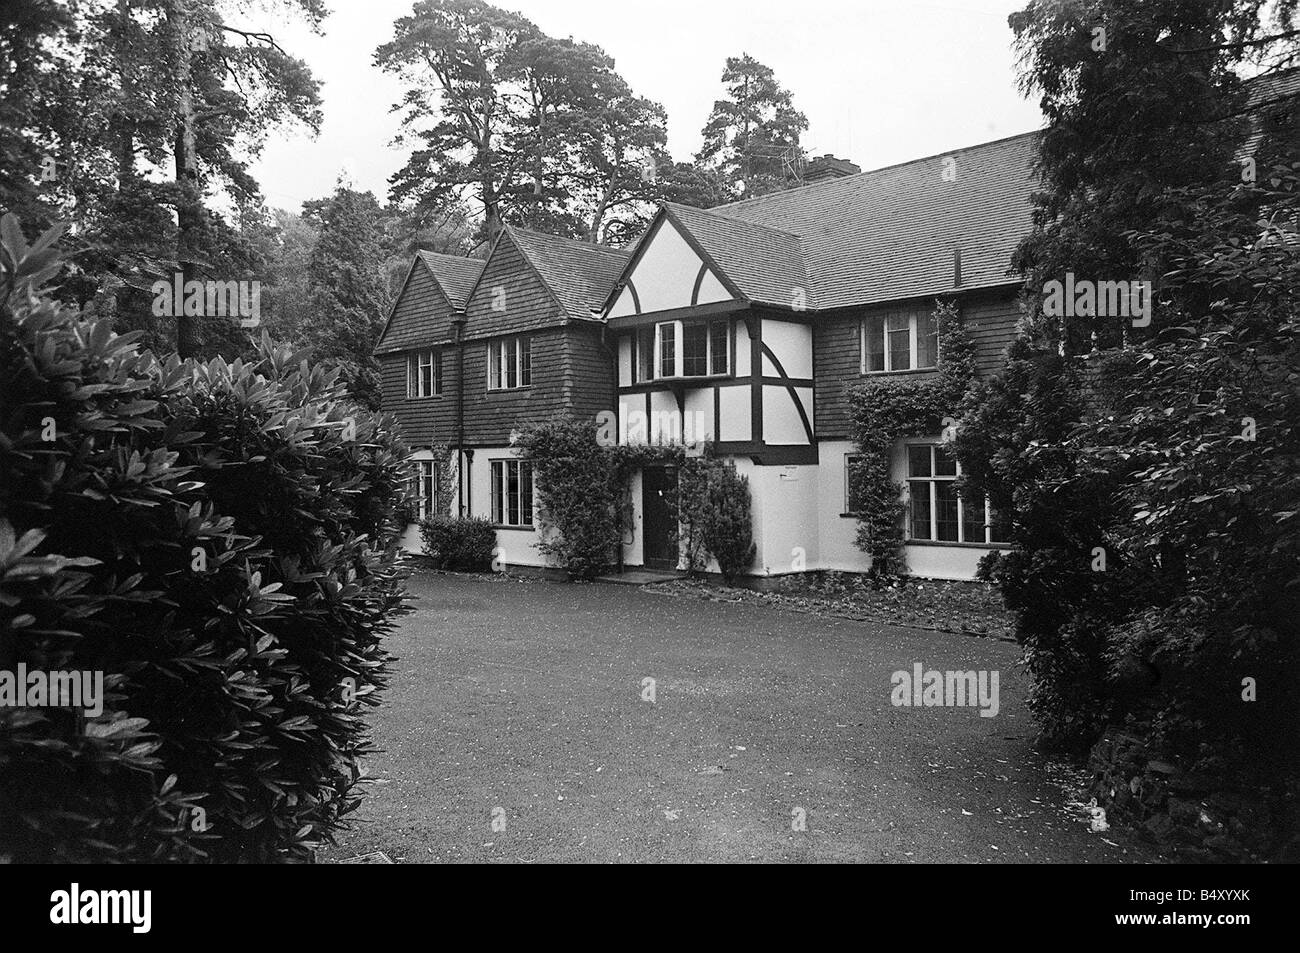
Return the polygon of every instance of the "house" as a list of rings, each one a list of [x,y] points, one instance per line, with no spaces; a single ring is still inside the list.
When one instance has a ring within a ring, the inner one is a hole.
[[[425,508],[435,505],[441,446],[455,448],[453,512],[491,516],[510,563],[539,565],[531,475],[510,444],[511,429],[565,412],[588,418],[613,410],[624,442],[709,439],[749,479],[757,556],[751,572],[764,578],[815,569],[866,570],[870,559],[853,544],[857,525],[847,483],[852,444],[847,391],[868,378],[912,379],[935,375],[939,344],[932,314],[936,297],[954,304],[974,345],[980,373],[996,370],[1020,320],[1020,277],[1007,270],[1013,249],[1031,228],[1032,161],[1038,134],[1030,133],[868,172],[828,155],[815,163],[818,174],[801,187],[707,210],[665,203],[630,253],[507,227],[482,263],[426,253],[417,257],[376,351],[383,369],[384,407],[395,412],[415,452]],[[981,556],[1003,544],[1007,531],[983,501],[964,501],[952,490],[958,467],[937,433],[897,445],[893,473],[907,488],[907,560],[913,574],[971,579]],[[680,563],[666,494],[677,478],[671,468],[650,467],[633,477],[634,525],[621,555],[624,565],[675,568]]]
[[[1020,277],[1007,271],[1012,252],[1031,227],[1030,197],[1036,134],[1027,134],[864,173],[825,177],[810,185],[707,210],[667,204],[660,208],[618,282],[604,315],[617,352],[618,412],[651,420],[648,435],[625,428],[635,439],[661,440],[675,417],[707,437],[749,479],[757,555],[752,572],[763,577],[817,569],[865,571],[870,561],[854,544],[857,522],[849,495],[850,430],[848,390],[865,379],[934,376],[939,350],[931,311],[940,296],[958,308],[983,374],[997,369],[1020,319]],[[952,489],[959,467],[938,433],[897,445],[893,477],[906,486],[908,566],[915,575],[972,579],[980,558],[1006,540],[1005,523],[981,501],[962,500]],[[659,488],[674,477],[651,468],[633,489],[638,531],[623,553],[626,565],[676,565],[661,507]]]
[[[508,226],[494,240],[485,261],[420,251],[414,260],[376,347],[384,409],[394,414],[413,453],[419,518],[438,508],[453,513],[490,518],[497,527],[502,556],[508,563],[539,565],[532,473],[511,443],[511,432],[561,413],[589,417],[610,406],[613,398],[613,361],[600,309],[628,259],[626,252]],[[420,552],[417,528],[411,524],[402,539],[407,551]],[[439,487],[452,487],[441,501]]]

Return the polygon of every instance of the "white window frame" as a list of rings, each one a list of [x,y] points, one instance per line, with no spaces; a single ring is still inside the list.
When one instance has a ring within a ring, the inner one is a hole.
[[[491,520],[494,526],[531,529],[535,524],[536,492],[532,464],[528,461],[515,458],[502,458],[490,461]],[[515,500],[518,522],[510,522],[509,495],[509,473],[513,468],[516,474],[517,495]],[[528,494],[524,493],[526,483]]]
[[[940,350],[936,330],[935,363],[919,367],[919,319],[924,316],[932,316],[920,309],[907,311],[901,309],[888,312],[879,312],[867,315],[861,319],[859,327],[860,372],[862,375],[934,370],[938,366]],[[908,314],[909,358],[909,366],[905,368],[896,368],[892,366],[892,351],[889,345],[889,333],[888,324],[889,318],[904,313]],[[884,369],[869,369],[868,329],[873,321],[881,321]]]
[[[649,379],[642,377],[641,335],[639,331],[632,335],[632,349],[634,382],[642,383],[648,380],[686,379],[691,380],[726,377],[731,375],[733,366],[733,330],[729,319],[715,320],[702,319],[656,322],[653,326],[651,371]],[[706,373],[688,375],[684,374],[684,334],[686,326],[703,326],[705,330],[706,351],[705,356]],[[724,370],[714,372],[714,346],[712,330],[717,325],[723,325],[725,329],[726,354]],[[662,374],[664,339],[664,328],[672,326],[673,351],[671,356],[673,374]]]
[[[441,356],[440,349],[434,348],[409,352],[407,359],[407,398],[414,399],[440,396],[442,392]],[[429,376],[427,392],[422,371],[428,368]]]
[[[516,390],[531,386],[531,338],[527,335],[516,335],[488,342],[486,352],[487,374],[487,389],[491,391]],[[512,371],[516,383],[511,384],[510,379]]]
[[[416,460],[416,494],[418,519],[422,520],[435,513],[437,501],[437,497],[440,475],[440,468],[437,460]]]
[[[993,508],[987,496],[983,500],[983,540],[966,540],[966,501],[964,496],[957,494],[957,540],[939,540],[938,535],[938,493],[937,484],[941,482],[955,482],[962,474],[961,464],[954,454],[955,474],[936,475],[935,449],[947,446],[941,440],[925,441],[916,441],[904,444],[905,526],[904,540],[909,543],[946,545],[1007,546],[1009,541],[993,539]],[[913,517],[912,513],[913,483],[927,483],[930,525],[930,536],[926,538],[912,536]],[[929,449],[929,476],[913,477],[910,472],[910,452],[915,447],[925,447]]]

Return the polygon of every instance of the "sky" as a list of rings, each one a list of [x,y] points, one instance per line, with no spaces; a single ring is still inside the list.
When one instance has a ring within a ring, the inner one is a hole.
[[[803,144],[810,155],[835,154],[869,170],[1035,129],[1043,125],[1039,108],[1019,94],[1007,15],[1025,4],[1022,0],[788,0],[499,0],[495,5],[522,13],[548,34],[600,45],[636,93],[661,103],[668,113],[669,150],[677,160],[688,160],[700,145],[700,133],[714,101],[722,95],[721,74],[727,57],[747,53],[770,67],[810,122]],[[269,29],[288,52],[305,60],[322,86],[323,122],[318,136],[290,127],[273,129],[252,169],[270,205],[298,211],[303,201],[329,194],[342,174],[356,187],[386,199],[389,177],[405,164],[406,150],[391,144],[400,122],[390,108],[403,94],[399,82],[373,65],[373,50],[392,36],[393,21],[411,12],[413,0],[333,0],[320,37],[300,22],[249,15],[246,23]]]

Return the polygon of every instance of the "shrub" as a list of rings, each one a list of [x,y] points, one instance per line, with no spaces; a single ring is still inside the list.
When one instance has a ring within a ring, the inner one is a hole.
[[[497,544],[496,533],[490,521],[480,517],[457,517],[433,515],[420,522],[420,532],[425,552],[434,560],[438,568],[467,572],[483,572],[491,569]]]
[[[680,464],[685,452],[679,447],[610,445],[599,437],[609,424],[563,416],[524,429],[515,441],[523,456],[532,463],[542,537],[536,548],[577,578],[594,578],[617,563],[619,547],[630,522],[629,477],[637,469],[653,462]]]
[[[705,549],[717,562],[724,579],[729,583],[752,565],[756,552],[756,547],[752,539],[751,500],[747,478],[738,474],[731,463],[723,463],[710,469],[707,486],[709,506],[704,520],[703,539]]]
[[[363,710],[377,703],[389,662],[381,640],[405,605],[390,515],[403,493],[401,461],[406,455],[390,423],[345,403],[337,377],[264,340],[253,362],[185,362],[138,351],[132,335],[114,336],[107,320],[88,318],[59,306],[38,289],[57,267],[47,234],[29,251],[11,215],[0,224],[0,670],[103,671],[106,697],[99,717],[53,707],[0,707],[0,856],[17,861],[302,861],[335,833],[358,802],[359,759],[370,748]]]

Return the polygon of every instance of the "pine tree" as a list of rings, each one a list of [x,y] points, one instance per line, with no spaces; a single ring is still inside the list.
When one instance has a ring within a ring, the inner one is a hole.
[[[341,367],[353,397],[374,410],[379,405],[378,369],[372,353],[383,326],[389,305],[383,268],[384,255],[379,230],[381,211],[372,192],[360,193],[341,184],[333,196],[304,205],[305,217],[319,229],[308,267],[310,326],[304,330],[317,358]]]
[[[784,171],[785,160],[800,155],[800,135],[808,128],[807,118],[793,106],[792,95],[776,81],[772,69],[744,54],[741,58],[728,57],[722,77],[728,97],[715,102],[710,117],[702,131],[704,142],[695,160],[701,165],[719,174],[735,197],[751,197],[786,188],[789,184]]]

